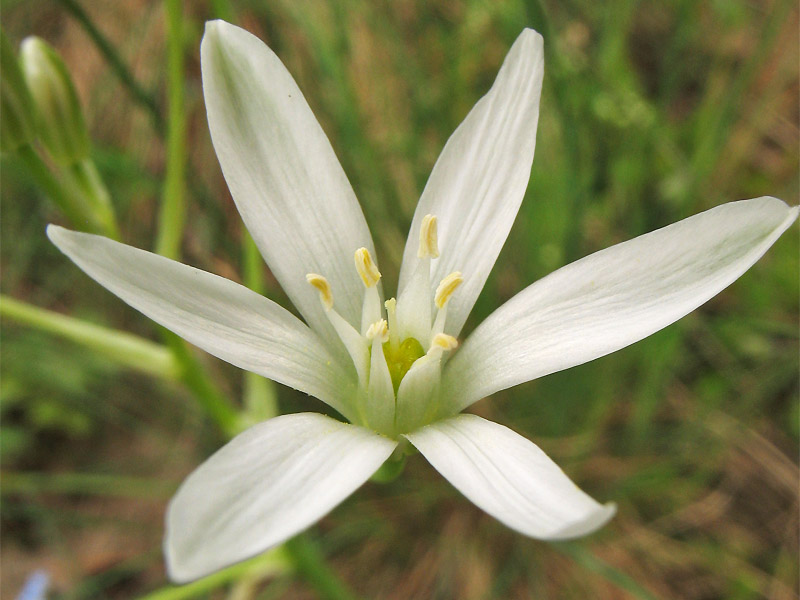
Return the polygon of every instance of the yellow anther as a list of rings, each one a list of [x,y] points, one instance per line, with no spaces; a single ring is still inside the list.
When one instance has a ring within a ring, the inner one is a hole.
[[[370,325],[366,333],[366,337],[371,340],[381,343],[385,342],[387,339],[389,330],[387,320],[381,319]]]
[[[437,229],[437,217],[431,214],[427,214],[422,220],[420,228],[420,241],[418,253],[418,258],[435,258],[439,257]]]
[[[436,305],[440,310],[446,304],[453,293],[463,282],[463,277],[461,272],[456,271],[443,278],[437,288],[434,299]]]
[[[329,310],[333,307],[334,300],[330,285],[326,278],[320,274],[310,273],[306,275],[307,282],[317,289],[319,292],[321,301],[326,309]]]
[[[368,288],[373,287],[381,279],[381,274],[373,261],[369,252],[366,248],[362,247],[355,252],[355,266],[364,284]]]
[[[432,341],[431,346],[431,351],[435,348],[440,348],[445,351],[451,350],[455,349],[458,345],[458,340],[454,337],[450,335],[442,333],[438,333],[440,334],[435,335]]]

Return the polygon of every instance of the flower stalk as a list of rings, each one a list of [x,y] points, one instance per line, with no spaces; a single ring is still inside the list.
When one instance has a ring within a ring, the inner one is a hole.
[[[185,195],[186,149],[186,119],[184,103],[183,41],[184,35],[181,0],[167,0],[165,4],[167,28],[167,90],[168,100],[166,154],[166,172],[158,223],[158,231],[155,252],[173,259],[180,259],[180,248],[185,220]]]
[[[179,379],[181,369],[173,354],[165,347],[132,334],[101,326],[34,306],[4,295],[0,299],[0,316],[13,322],[33,328],[75,342],[96,352],[123,366],[166,380],[175,381]]]

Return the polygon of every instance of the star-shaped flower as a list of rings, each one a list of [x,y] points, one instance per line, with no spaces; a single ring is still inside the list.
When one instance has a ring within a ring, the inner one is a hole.
[[[526,29],[513,45],[490,91],[475,106],[447,143],[420,198],[403,257],[397,298],[384,299],[371,236],[357,200],[329,142],[297,86],[278,58],[256,37],[228,23],[208,22],[202,45],[203,86],[212,141],[237,208],[272,271],[306,323],[277,304],[229,280],[101,237],[49,226],[49,238],[86,273],[136,309],[215,356],[316,397],[343,415],[349,424],[315,413],[283,415],[255,426],[236,437],[189,476],[169,505],[165,549],[170,576],[180,582],[194,579],[280,543],[313,524],[365,482],[394,453],[414,447],[467,498],[511,528],[531,537],[553,540],[582,536],[599,528],[614,515],[614,505],[602,506],[579,489],[537,446],[505,427],[461,412],[476,401],[505,388],[598,358],[643,338],[682,317],[730,284],[755,262],[796,218],[799,210],[769,197],[729,203],[579,260],[534,283],[502,305],[458,346],[458,337],[507,236],[526,189],[534,153],[543,71],[542,37]]]

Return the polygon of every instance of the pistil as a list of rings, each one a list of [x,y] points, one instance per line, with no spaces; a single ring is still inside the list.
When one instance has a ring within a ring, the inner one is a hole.
[[[410,369],[401,382],[397,394],[397,407],[395,423],[396,432],[402,433],[423,425],[433,419],[438,408],[437,404],[433,400],[438,394],[441,377],[441,362],[444,352],[450,351],[458,347],[458,341],[452,336],[440,333],[434,336],[426,355],[414,362]]]
[[[388,365],[383,350],[383,343],[388,340],[388,325],[386,320],[381,319],[368,327],[366,334],[372,345],[368,389],[368,395],[366,399],[365,413],[370,426],[380,431],[389,432],[393,430],[395,415],[395,396]]]

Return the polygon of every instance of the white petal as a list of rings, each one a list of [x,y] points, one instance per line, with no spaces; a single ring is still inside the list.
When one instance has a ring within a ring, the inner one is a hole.
[[[403,258],[399,288],[401,293],[416,269],[419,224],[427,213],[437,216],[440,258],[434,260],[431,277],[431,298],[441,279],[455,271],[463,272],[464,283],[450,300],[445,332],[457,336],[485,283],[516,216],[528,183],[534,152],[544,65],[542,39],[535,31],[526,28],[511,48],[491,89],[475,106],[447,142],[431,174],[416,210]]]
[[[447,420],[434,423],[406,436],[412,443],[447,480],[476,505],[509,527],[531,537],[552,540],[572,538],[588,534],[603,526],[615,513],[614,504],[601,505],[579,489],[547,455],[533,443],[505,427],[473,415],[464,414]]]
[[[562,268],[528,287],[497,310],[473,332],[445,368],[443,388],[447,390],[451,403],[449,410],[454,413],[496,391],[598,358],[635,342],[667,326],[702,304],[733,282],[758,260],[797,217],[799,211],[774,198],[764,197],[725,204],[669,226],[598,252]]]
[[[319,414],[302,413],[280,416],[255,426],[235,438],[212,456],[186,479],[170,503],[167,514],[164,547],[169,575],[174,582],[187,582],[257,554],[284,541],[305,529],[324,516],[366,481],[392,453],[397,443],[360,427],[339,422]]]
[[[316,334],[290,313],[275,303],[232,281],[148,252],[95,235],[73,232],[50,224],[46,232],[53,243],[92,278],[133,307],[198,347],[236,366],[259,374],[319,398],[350,418],[354,416],[342,399],[348,398],[347,384],[349,379],[347,372],[332,356]]]
[[[359,204],[326,136],[293,79],[276,55],[254,35],[222,21],[207,22],[201,49],[203,88],[212,141],[224,175],[238,210],[270,268],[291,300],[314,330],[328,332],[326,338],[337,339],[324,315],[318,298],[305,279],[307,272],[319,273],[328,279],[333,291],[337,311],[358,329],[360,325],[363,292],[364,288],[354,267],[354,251],[364,246],[375,256],[372,240]]]

